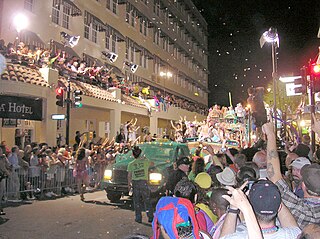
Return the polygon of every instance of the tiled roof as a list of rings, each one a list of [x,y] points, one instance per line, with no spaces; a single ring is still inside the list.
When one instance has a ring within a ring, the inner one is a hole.
[[[39,72],[38,68],[32,68],[18,64],[12,64],[8,63],[7,68],[1,76],[1,80],[16,81],[37,85],[45,87],[49,87],[48,82],[42,77],[40,72]],[[112,93],[107,90],[101,88],[97,86],[86,83],[76,80],[70,80],[71,86],[71,91],[78,90],[82,90],[83,94],[87,96],[109,101],[117,102],[118,100],[113,97]],[[121,98],[121,102],[124,102],[124,104],[135,106],[135,107],[146,108],[145,105],[130,97],[122,94]],[[65,77],[59,76],[58,85],[66,87],[68,85],[68,81]]]
[[[45,87],[49,87],[49,85],[47,81],[42,77],[38,69],[35,69],[17,64],[7,64],[7,68],[1,76],[1,79],[4,80],[16,81],[33,84]]]

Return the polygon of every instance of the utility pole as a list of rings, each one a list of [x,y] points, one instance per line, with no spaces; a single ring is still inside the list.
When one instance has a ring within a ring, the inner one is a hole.
[[[69,135],[70,119],[70,113],[71,105],[71,101],[70,96],[71,98],[71,93],[70,78],[68,78],[67,94],[66,103],[66,145],[69,145]]]

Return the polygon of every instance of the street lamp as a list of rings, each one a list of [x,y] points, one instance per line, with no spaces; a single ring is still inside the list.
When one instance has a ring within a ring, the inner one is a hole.
[[[162,72],[161,70],[160,75],[160,77],[164,77],[164,99],[166,97],[165,94],[166,96],[166,92],[165,83],[166,79],[168,79],[172,77],[174,75],[172,73],[168,71],[169,72]]]
[[[21,30],[25,29],[29,24],[28,18],[24,15],[20,13],[16,15],[15,15],[13,20],[13,24],[18,34],[18,39],[20,36],[20,34]]]
[[[260,39],[260,47],[262,48],[266,42],[271,43],[272,49],[272,67],[273,91],[273,96],[274,100],[273,111],[275,127],[275,132],[277,137],[277,116],[276,97],[276,82],[278,77],[277,74],[277,62],[276,49],[279,48],[279,36],[276,28],[270,27],[269,30],[263,33]]]

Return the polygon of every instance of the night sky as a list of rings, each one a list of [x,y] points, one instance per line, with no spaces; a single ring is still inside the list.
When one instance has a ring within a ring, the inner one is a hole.
[[[210,71],[209,80],[209,107],[216,103],[229,106],[228,93],[230,91],[232,95],[233,106],[240,102],[245,103],[247,96],[247,88],[251,86],[266,86],[272,83],[272,71],[271,46],[267,44],[260,48],[259,40],[263,32],[267,31],[271,27],[277,28],[280,39],[280,47],[278,50],[278,76],[298,75],[301,67],[308,64],[309,58],[314,59],[317,57],[320,40],[317,36],[320,24],[320,1],[309,1],[267,0],[263,1],[259,0],[193,0],[198,9],[207,21],[208,25],[209,71]]]

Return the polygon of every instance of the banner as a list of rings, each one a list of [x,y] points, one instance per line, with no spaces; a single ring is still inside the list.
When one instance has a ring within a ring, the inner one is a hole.
[[[0,95],[0,118],[21,119],[34,120],[41,121],[42,119],[42,99],[36,99],[21,97],[2,95]]]

